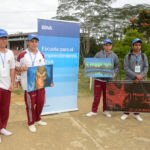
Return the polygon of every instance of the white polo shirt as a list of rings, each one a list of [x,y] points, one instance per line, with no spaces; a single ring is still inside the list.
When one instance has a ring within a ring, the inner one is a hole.
[[[44,55],[38,50],[36,54],[35,54],[31,52],[27,49],[26,50],[19,54],[19,55],[16,62],[16,66],[21,67],[19,66],[24,66],[26,65],[27,67],[38,66],[45,65],[45,62]],[[21,83],[23,90],[27,90],[27,71],[25,71],[21,73]]]
[[[0,88],[8,90],[10,86],[11,82],[10,71],[10,69],[15,69],[15,62],[14,55],[12,51],[8,49],[7,48],[5,53],[0,52]]]

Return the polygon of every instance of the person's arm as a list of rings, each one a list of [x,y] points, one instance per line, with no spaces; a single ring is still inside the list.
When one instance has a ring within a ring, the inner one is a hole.
[[[100,51],[96,53],[94,57],[95,58],[100,58]]]
[[[124,68],[125,74],[131,78],[133,80],[137,79],[136,78],[136,73],[130,69],[132,68],[128,67],[130,66],[130,60],[128,59],[128,55],[126,55],[124,61]]]
[[[28,70],[28,69],[27,65],[25,65],[21,62],[20,58],[20,54],[17,58],[17,60],[15,65],[15,67],[16,65],[15,70],[20,73]]]
[[[10,91],[13,90],[15,81],[15,69],[10,69],[10,77],[11,81],[9,89]]]
[[[114,79],[119,71],[120,63],[119,64],[119,59],[117,55],[115,55],[114,66],[114,77],[113,75]]]
[[[146,77],[148,72],[149,66],[147,57],[144,53],[144,69],[143,69],[141,74],[142,74],[143,77]]]
[[[142,70],[141,74],[140,74],[136,76],[137,80],[141,80],[147,76],[149,66],[147,57],[144,53],[143,56],[144,54],[143,66],[144,66]]]
[[[17,66],[16,65],[15,70],[20,73],[28,70],[28,68],[25,64],[24,66]]]
[[[9,89],[10,91],[13,90],[15,81],[15,60],[13,52],[12,55],[10,67],[10,78],[11,82],[10,80],[10,85]]]

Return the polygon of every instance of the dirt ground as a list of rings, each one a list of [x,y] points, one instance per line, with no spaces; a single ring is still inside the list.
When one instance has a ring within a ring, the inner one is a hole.
[[[53,115],[43,116],[43,120],[44,120],[49,124],[45,127],[37,126],[38,132],[34,133],[29,132],[27,127],[26,120],[26,115],[25,108],[22,94],[21,96],[15,95],[13,92],[12,96],[12,100],[10,112],[10,116],[8,125],[8,129],[13,132],[13,135],[8,137],[1,135],[2,141],[0,145],[0,150],[148,150],[150,145],[150,114],[146,113],[141,114],[144,120],[143,122],[139,122],[132,117],[132,115],[125,121],[121,121],[120,117],[122,113],[120,112],[112,112],[112,118],[106,118],[102,113],[101,109],[99,109],[99,115],[89,118],[84,115],[90,110],[92,101],[92,96],[86,97],[83,95],[78,97],[78,104],[79,110],[74,112],[61,113]]]

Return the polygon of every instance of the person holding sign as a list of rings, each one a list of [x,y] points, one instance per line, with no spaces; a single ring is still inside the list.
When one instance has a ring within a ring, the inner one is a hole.
[[[8,37],[8,33],[4,29],[0,29],[0,134],[2,134],[6,136],[12,135],[12,132],[11,132],[7,130],[6,129],[7,124],[9,116],[9,109],[11,96],[11,92],[13,88],[14,84],[15,76],[15,62],[14,55],[12,51],[6,48],[7,47]],[[1,138],[0,141],[1,143]]]
[[[98,114],[97,113],[97,112],[100,101],[101,95],[102,92],[103,94],[103,111],[105,112],[103,112],[105,116],[110,117],[111,117],[111,114],[107,111],[106,110],[106,86],[107,78],[96,78],[94,81],[94,100],[92,106],[92,111],[86,114],[86,116],[90,117]],[[116,77],[117,74],[119,69],[119,61],[118,57],[112,50],[112,41],[109,39],[105,39],[103,43],[103,49],[105,50],[102,50],[97,53],[96,52],[95,58],[112,58],[112,62],[114,67],[113,70],[113,78]]]
[[[39,40],[38,36],[33,34],[29,34],[27,38],[27,40],[28,48],[19,54],[16,64],[16,70],[20,72],[21,74],[21,84],[24,91],[24,97],[26,106],[26,110],[28,119],[28,126],[30,131],[32,132],[36,132],[36,130],[37,130],[35,125],[40,125],[44,126],[48,124],[47,123],[43,121],[42,121],[40,116],[44,105],[45,99],[45,88],[41,88],[34,91],[28,92],[27,89],[27,71],[28,67],[39,66],[45,65],[45,61],[44,56],[38,49],[38,44]]]
[[[146,80],[145,79],[147,75],[148,69],[149,67],[147,57],[141,50],[141,48],[142,40],[138,38],[135,38],[132,42],[132,48],[129,53],[125,56],[124,61],[124,67],[126,78],[124,79],[129,80],[131,80],[135,82],[138,82],[142,80]],[[143,120],[139,114],[140,113],[134,113],[133,115],[135,119],[137,119],[139,121],[143,121]],[[122,120],[126,120],[128,118],[129,114],[129,112],[124,112],[124,113],[121,117]]]

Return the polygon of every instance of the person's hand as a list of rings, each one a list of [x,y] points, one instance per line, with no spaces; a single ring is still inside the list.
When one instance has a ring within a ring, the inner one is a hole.
[[[142,78],[142,75],[136,75],[136,79],[138,80],[142,80],[143,76]]]
[[[14,85],[15,84],[11,83],[9,89],[7,90],[12,91],[14,89]]]
[[[50,87],[54,87],[54,83],[52,83],[51,82]]]
[[[28,69],[27,65],[25,65],[21,67],[21,71],[27,71]]]
[[[138,83],[139,81],[140,80],[137,79],[133,80],[133,83]]]
[[[113,73],[113,78],[117,77],[116,76],[116,73]]]
[[[16,71],[18,71],[20,73],[28,70],[28,69],[27,65],[23,65],[25,66],[16,67]]]

